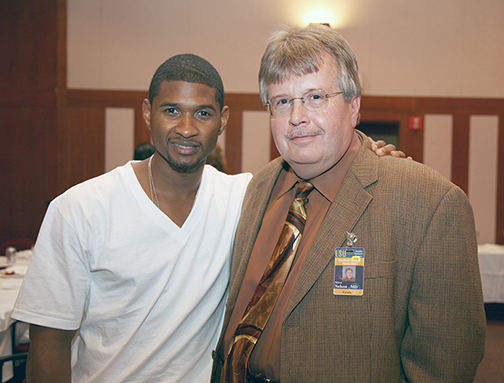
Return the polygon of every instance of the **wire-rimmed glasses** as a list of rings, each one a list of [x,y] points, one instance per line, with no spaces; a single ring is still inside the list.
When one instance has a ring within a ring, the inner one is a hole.
[[[324,109],[329,103],[329,98],[343,93],[341,92],[327,93],[323,90],[311,90],[299,97],[276,96],[269,100],[266,104],[267,107],[271,116],[281,116],[285,115],[291,111],[294,103],[294,100],[299,99],[307,110],[314,112]]]

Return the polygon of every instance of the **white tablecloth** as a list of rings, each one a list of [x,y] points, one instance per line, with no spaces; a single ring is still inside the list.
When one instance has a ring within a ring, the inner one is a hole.
[[[487,303],[504,303],[504,245],[488,244],[478,245],[479,264],[482,282],[484,302]]]
[[[15,264],[5,269],[0,270],[0,356],[12,354],[11,333],[10,325],[14,322],[11,317],[11,313],[15,303],[25,274],[28,267],[31,255],[31,251],[22,251],[17,253]],[[4,363],[3,372],[3,381],[9,380],[12,376],[12,363]],[[21,332],[23,337],[27,339],[27,330],[28,326],[25,324],[16,325],[16,333]],[[5,257],[0,255],[0,265],[5,264]],[[13,272],[13,275],[3,275]]]

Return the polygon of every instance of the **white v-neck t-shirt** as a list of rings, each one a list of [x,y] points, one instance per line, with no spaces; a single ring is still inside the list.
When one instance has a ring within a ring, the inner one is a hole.
[[[72,346],[73,382],[208,382],[211,370],[211,352],[215,347],[220,333],[227,294],[232,243],[246,187],[251,174],[226,175],[207,165],[191,212],[181,228],[153,204],[140,185],[130,163],[105,174],[77,185],[55,199],[50,205],[41,227],[30,266],[25,278],[12,316],[21,321],[58,329],[80,329]]]

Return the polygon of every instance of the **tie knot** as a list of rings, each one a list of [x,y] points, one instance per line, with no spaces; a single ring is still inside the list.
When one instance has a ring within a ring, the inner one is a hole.
[[[295,199],[303,199],[307,197],[309,193],[313,190],[314,187],[310,182],[306,181],[298,181],[296,188],[295,195]]]

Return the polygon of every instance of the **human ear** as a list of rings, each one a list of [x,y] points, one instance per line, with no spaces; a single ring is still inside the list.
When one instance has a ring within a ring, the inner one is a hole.
[[[143,118],[147,127],[150,132],[151,128],[151,105],[148,99],[144,99],[142,105],[142,112]]]
[[[360,116],[361,96],[354,96],[350,102],[351,112],[351,117],[352,127],[354,128],[358,125]]]
[[[229,110],[228,106],[224,106],[222,109],[221,114],[221,124],[219,132],[219,135],[221,135],[225,130],[226,129],[229,117]]]

